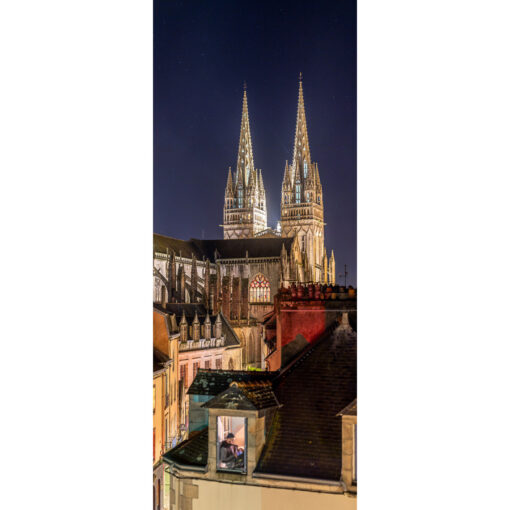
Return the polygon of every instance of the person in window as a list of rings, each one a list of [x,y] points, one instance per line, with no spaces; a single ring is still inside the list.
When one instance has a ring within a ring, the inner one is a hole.
[[[244,454],[243,449],[237,446],[234,442],[235,438],[234,434],[229,433],[224,441],[223,440],[220,446],[220,460],[222,467],[225,467],[229,469],[238,468],[242,468],[244,464],[243,458]]]

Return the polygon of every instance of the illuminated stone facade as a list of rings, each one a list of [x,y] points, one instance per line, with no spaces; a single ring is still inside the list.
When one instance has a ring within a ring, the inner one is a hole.
[[[225,191],[224,216],[223,223],[224,239],[251,238],[267,229],[267,215],[265,190],[262,175],[262,171],[255,168],[253,154],[248,111],[247,94],[245,89],[243,99],[241,127],[237,166],[234,177],[229,167],[227,183]]]

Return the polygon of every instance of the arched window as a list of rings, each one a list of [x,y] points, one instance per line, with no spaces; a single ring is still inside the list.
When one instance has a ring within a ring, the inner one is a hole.
[[[308,167],[306,159],[304,162],[304,177],[306,178],[308,174]]]
[[[250,284],[250,302],[270,302],[270,286],[269,282],[263,275],[259,273],[253,279]]]
[[[301,203],[301,186],[299,182],[296,184],[295,191],[296,203]]]

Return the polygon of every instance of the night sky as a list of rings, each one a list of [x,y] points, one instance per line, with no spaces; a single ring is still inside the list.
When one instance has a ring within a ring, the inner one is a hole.
[[[255,167],[262,169],[268,208],[268,226],[275,227],[280,215],[281,188],[286,158],[291,163],[296,122],[299,72],[303,72],[303,87],[311,156],[318,166],[324,194],[325,238],[328,255],[334,249],[338,275],[347,263],[348,284],[356,285],[356,2],[350,0],[302,2],[180,1],[154,0],[154,232],[183,239],[193,238],[222,239],[223,200],[229,165],[235,170],[240,130],[243,84],[246,80]]]

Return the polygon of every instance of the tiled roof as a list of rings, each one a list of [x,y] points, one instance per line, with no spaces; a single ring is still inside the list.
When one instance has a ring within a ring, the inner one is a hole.
[[[153,235],[154,250],[159,253],[166,253],[167,247],[170,251],[174,251],[177,256],[181,255],[186,258],[191,258],[193,253],[198,260],[204,258],[214,262],[216,253],[221,258],[225,259],[234,258],[245,258],[247,251],[250,258],[274,257],[279,257],[281,253],[282,244],[285,245],[287,252],[289,252],[294,238],[258,238],[221,240],[207,240],[191,239],[187,241],[177,239],[157,234]]]
[[[276,407],[279,405],[275,395],[272,389],[272,385],[270,381],[257,381],[253,382],[232,382],[228,388],[201,406],[206,408],[223,409],[258,410]]]
[[[327,331],[322,338],[308,348],[273,381],[274,390],[281,407],[277,410],[256,469],[257,472],[329,480],[339,480],[341,472],[341,418],[337,416],[339,409],[343,409],[356,398],[356,334],[350,327],[341,325]]]
[[[228,388],[233,381],[240,382],[271,381],[276,376],[277,372],[259,371],[225,370],[199,369],[196,376],[188,390],[188,394],[205,395],[217,395]]]
[[[208,427],[196,434],[189,439],[181,443],[174,448],[170,450],[163,455],[163,459],[167,461],[172,461],[182,465],[204,467],[207,465],[208,449]]]

